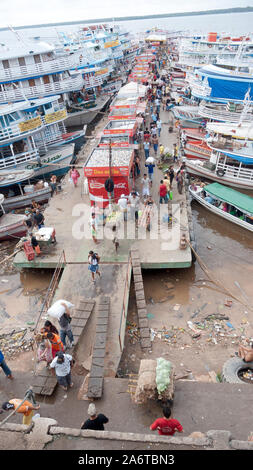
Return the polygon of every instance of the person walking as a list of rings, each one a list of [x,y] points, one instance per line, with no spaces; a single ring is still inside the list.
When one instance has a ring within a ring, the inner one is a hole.
[[[177,187],[179,194],[182,194],[183,186],[183,171],[180,171],[180,169],[177,173],[176,178],[177,183]]]
[[[54,333],[50,332],[45,334],[46,338],[49,339],[50,342],[52,346],[52,353],[54,359],[56,355],[59,352],[63,352],[64,350],[64,346],[61,340],[59,335],[58,335]]]
[[[157,134],[153,135],[151,140],[153,145],[155,155],[157,155],[158,145],[159,143],[157,135],[155,135]]]
[[[61,304],[64,308],[64,312],[59,319],[60,331],[60,337],[65,349],[66,349],[66,335],[68,338],[70,343],[70,347],[74,347],[74,339],[70,323],[71,321],[71,316],[70,311],[66,304],[63,301]]]
[[[153,112],[153,115],[152,113],[151,117],[152,120],[155,124],[157,120],[157,115]]]
[[[72,180],[75,188],[76,186],[77,188],[77,183],[80,176],[80,174],[77,169],[76,169],[74,165],[70,171],[70,177]]]
[[[26,425],[30,425],[34,414],[34,410],[38,410],[40,407],[40,405],[34,405],[27,400],[26,399],[22,405],[21,405],[17,411],[17,413],[23,414],[23,419],[22,424]],[[21,403],[23,401],[20,399],[16,399],[14,398],[2,404],[2,409],[6,411],[9,411],[16,410]]]
[[[40,331],[42,332],[40,333],[46,333],[50,332],[54,333],[58,335],[59,333],[56,327],[48,320],[46,320],[44,324],[44,328],[43,326]]]
[[[96,214],[93,212],[91,216],[90,222],[91,232],[92,238],[95,244],[97,244],[99,243],[97,239],[97,225]]]
[[[140,199],[139,195],[134,191],[130,194],[128,203],[130,206],[130,213],[131,219],[137,221],[138,219],[138,213],[139,209]]]
[[[147,141],[145,141],[144,144],[144,148],[145,158],[147,159],[149,156],[150,147],[150,143]]]
[[[4,358],[4,355],[0,349],[0,366],[2,369],[7,378],[12,379],[13,379],[12,372],[8,366]]]
[[[152,185],[154,176],[154,172],[155,164],[153,163],[147,163],[146,162],[145,167],[147,167],[148,171],[148,175],[150,182],[151,187]]]
[[[62,388],[67,392],[68,386],[72,389],[73,385],[73,384],[71,376],[71,368],[73,365],[73,360],[72,356],[68,354],[64,354],[63,352],[58,352],[56,356],[50,364],[50,368],[52,369],[53,374],[55,374],[57,379],[57,381]]]
[[[98,274],[100,278],[101,274],[99,270],[99,264],[100,258],[97,253],[95,253],[92,251],[90,251],[88,257],[88,264],[89,262],[88,269],[90,270],[92,277],[92,282],[95,282],[95,274]]]
[[[169,174],[168,172],[170,183],[170,189],[172,189],[172,185],[175,174],[174,171],[173,166],[170,166],[169,169]]]
[[[126,222],[127,220],[127,202],[128,204],[127,198],[128,197],[123,194],[122,193],[118,201],[118,205],[120,209],[120,210],[123,214],[124,221]]]
[[[166,184],[167,192],[167,197],[169,200],[170,192],[170,182],[167,176],[165,176],[163,181],[164,181],[165,186]]]
[[[159,146],[160,158],[161,162],[163,159],[165,154],[164,153],[165,150],[163,145],[161,143]]]
[[[165,203],[169,202],[168,201],[167,196],[167,189],[166,185],[165,185],[163,180],[161,180],[160,183],[159,191],[158,193],[160,197],[160,204]]]
[[[168,407],[164,407],[163,410],[163,417],[156,420],[151,424],[150,429],[151,431],[158,430],[159,435],[173,436],[176,432],[180,432],[180,433],[184,432],[183,428],[179,421],[171,418],[171,409]]]
[[[174,143],[173,146],[173,156],[174,162],[177,162],[178,160],[178,148],[176,143]]]
[[[157,123],[158,136],[159,138],[161,134],[162,122],[160,118],[158,119],[156,125]]]
[[[117,253],[119,246],[119,242],[117,234],[117,226],[115,223],[112,227],[113,237],[112,241],[115,247],[115,249],[116,253]]]
[[[158,113],[159,115],[160,111],[160,99],[157,97],[155,101],[156,107],[156,113]]]
[[[141,179],[142,187],[142,196],[145,198],[149,196],[150,195],[149,190],[150,186],[150,182],[149,177],[148,179],[146,172],[143,176],[142,181]]]
[[[81,427],[82,430],[88,429],[92,430],[103,431],[104,429],[104,424],[108,423],[110,421],[109,420],[103,413],[97,414],[96,408],[94,403],[90,403],[88,410],[89,419],[86,420]]]

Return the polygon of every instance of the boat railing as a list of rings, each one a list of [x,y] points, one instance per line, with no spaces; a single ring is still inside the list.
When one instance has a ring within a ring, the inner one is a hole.
[[[20,126],[19,125],[25,124],[28,120],[26,121],[22,121],[19,123],[11,125],[12,126],[4,127],[0,128],[0,143],[2,143],[20,136],[21,138],[25,135],[28,134],[33,131],[42,128],[44,124],[43,124],[42,120],[38,121],[38,123],[32,127],[32,130],[22,131]]]
[[[24,164],[33,160],[36,162],[36,160],[39,160],[39,152],[36,150],[33,150],[25,152],[11,156],[5,157],[0,159],[0,170],[2,169],[6,169],[17,166],[18,165]]]
[[[236,66],[234,65],[241,66],[252,66],[253,64],[253,58],[249,56],[247,57],[242,57],[236,58],[235,55],[230,57],[223,56],[217,57],[217,63],[218,65],[222,64],[220,65]]]
[[[29,99],[39,97],[46,95],[57,94],[70,91],[75,91],[79,90],[83,87],[84,83],[81,74],[75,77],[71,77],[65,78],[55,82],[27,87],[19,88],[14,88],[10,83],[10,88],[0,91],[0,102],[19,101],[23,101],[25,97]]]
[[[192,94],[195,95],[203,97],[208,96],[210,96],[212,89],[207,85],[199,81],[195,81],[189,86],[191,86]]]
[[[225,107],[219,109],[215,108],[211,108],[202,103],[200,103],[199,108],[199,115],[205,117],[212,119],[216,119],[224,121],[231,121],[236,122],[240,120],[241,114],[240,112],[231,112],[226,110]],[[252,112],[249,112],[244,115],[244,120],[248,121],[252,121],[253,117],[253,116]]]
[[[253,181],[253,170],[243,167],[231,165],[228,165],[221,162],[219,162],[216,166],[216,171],[221,170],[225,171],[225,176],[235,180],[240,179],[251,181]]]
[[[77,58],[73,55],[67,55],[65,56],[59,57],[43,62],[36,63],[27,65],[13,66],[10,68],[4,69],[0,69],[0,80],[14,80],[20,78],[28,77],[50,73],[53,73],[59,71],[65,71],[77,66],[78,64]]]
[[[85,88],[100,86],[102,85],[104,77],[104,75],[90,76],[84,75],[84,82]]]

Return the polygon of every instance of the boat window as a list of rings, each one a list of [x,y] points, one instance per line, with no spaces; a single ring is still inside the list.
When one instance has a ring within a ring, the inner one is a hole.
[[[4,60],[2,61],[3,65],[4,70],[5,69],[9,69],[10,68],[9,61],[8,60]]]
[[[54,74],[52,75],[53,81],[54,82],[59,82],[60,81],[59,74]]]
[[[26,65],[25,58],[23,57],[19,57],[18,60],[20,66],[25,66]]]
[[[36,64],[41,63],[41,58],[39,54],[35,54],[37,55],[34,55],[34,61]]]
[[[19,116],[17,112],[14,112],[8,115],[9,119],[9,121],[10,123],[15,121],[20,118],[19,117]]]

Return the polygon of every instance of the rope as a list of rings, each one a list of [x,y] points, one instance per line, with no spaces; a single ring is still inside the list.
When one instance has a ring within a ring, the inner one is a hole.
[[[24,397],[23,399],[16,409],[11,412],[4,420],[0,422],[0,427],[7,422],[10,418],[10,417],[14,415],[27,399],[31,400],[33,403],[33,405],[36,405],[36,402],[34,393],[32,389],[32,387],[30,387],[26,392]]]
[[[226,288],[220,280],[216,279],[214,273],[207,268],[207,267],[193,247],[191,243],[187,239],[187,243],[188,243],[196,258],[201,268],[205,273],[211,282],[213,282],[220,290],[224,292],[229,296],[243,305],[247,308],[253,311],[253,307],[252,307],[246,302],[245,302],[235,295],[228,289]]]
[[[0,264],[4,263],[7,259],[9,259],[14,256],[19,252],[23,250],[21,249],[20,249],[16,251],[9,256],[4,258],[4,259],[0,261]]]

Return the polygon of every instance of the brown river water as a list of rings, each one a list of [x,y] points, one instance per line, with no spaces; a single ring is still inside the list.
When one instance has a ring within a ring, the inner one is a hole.
[[[253,237],[251,233],[208,212],[194,201],[192,207],[194,228],[197,244],[197,252],[206,265],[224,284],[234,295],[250,299],[253,304],[253,291],[252,287],[253,271]],[[12,327],[23,326],[28,322],[36,321],[40,306],[50,282],[53,272],[52,270],[26,270],[19,272],[12,269],[5,269],[2,264],[0,268],[0,325],[1,331]],[[207,279],[205,274],[196,261],[191,268],[171,270],[147,270],[143,271],[146,298],[148,303],[154,304],[168,301],[187,306],[201,286],[205,290],[207,295],[215,296],[216,288],[207,282],[203,287],[203,281]],[[5,248],[0,254],[0,261],[14,250],[15,242],[5,242],[1,249]],[[234,282],[238,282],[241,289]]]

